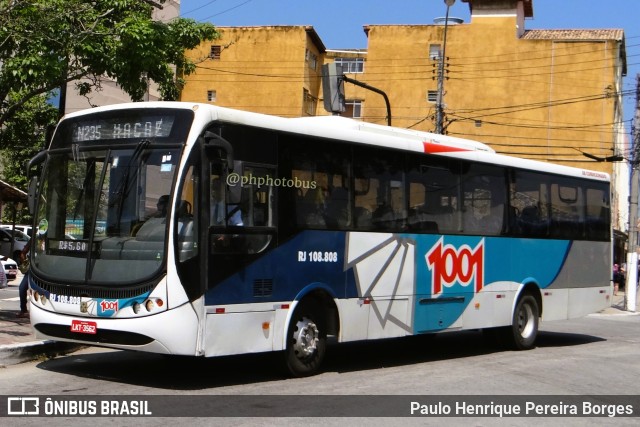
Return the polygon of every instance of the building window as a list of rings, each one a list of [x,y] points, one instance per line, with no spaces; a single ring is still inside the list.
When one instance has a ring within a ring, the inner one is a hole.
[[[436,90],[430,90],[428,91],[427,92],[427,101],[432,103],[436,103],[437,101],[438,95],[438,91]]]
[[[347,117],[359,119],[363,118],[362,117],[362,100],[345,100],[345,112],[340,115]]]
[[[317,68],[318,58],[316,54],[307,49],[305,55],[305,59],[308,63],[310,69],[316,70]]]
[[[216,102],[217,100],[217,94],[216,90],[208,90],[207,93],[207,101],[210,102]]]
[[[439,60],[441,56],[442,52],[440,44],[430,44],[429,47],[429,58],[432,60]]]
[[[317,98],[313,97],[309,92],[308,90],[304,89],[303,90],[303,103],[304,113],[305,113],[310,116],[315,116],[316,114]]]
[[[345,73],[364,73],[364,58],[335,58],[334,62],[337,64],[342,66],[342,71]]]
[[[220,59],[221,53],[221,46],[219,45],[212,45],[210,51],[209,57],[212,59]]]

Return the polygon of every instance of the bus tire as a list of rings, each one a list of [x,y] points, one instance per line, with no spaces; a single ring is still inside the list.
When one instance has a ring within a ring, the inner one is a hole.
[[[505,333],[506,342],[513,348],[517,350],[528,350],[534,348],[538,330],[540,310],[536,299],[530,294],[525,294],[519,299],[514,311],[511,327],[506,328]]]
[[[285,361],[288,372],[295,377],[304,377],[312,375],[318,372],[325,356],[327,332],[322,318],[316,310],[311,309],[309,303],[296,309],[291,319],[288,330],[287,339],[287,344],[285,352]]]

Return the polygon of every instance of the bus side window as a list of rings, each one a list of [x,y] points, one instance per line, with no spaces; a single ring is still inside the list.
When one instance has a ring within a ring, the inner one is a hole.
[[[529,172],[523,171],[516,171],[515,176],[515,183],[511,196],[511,205],[518,216],[517,221],[517,225],[513,231],[519,235],[529,237],[543,237],[547,235],[549,226],[548,215],[548,211],[547,180],[544,176]]]
[[[405,185],[404,162],[405,158],[400,154],[388,151],[368,151],[360,153],[356,150],[354,154],[354,166],[357,179],[366,179],[369,183],[369,190],[366,203],[372,207],[372,223],[374,229],[384,231],[404,231],[407,226],[407,205]],[[363,205],[361,201],[357,199],[355,205],[359,207]]]
[[[586,239],[593,240],[608,240],[610,237],[610,231],[608,226],[610,214],[610,209],[609,194],[603,184],[601,188],[586,188],[586,210],[585,227]]]
[[[349,217],[349,193],[347,189],[340,187],[334,187],[329,195],[329,199],[326,206],[326,217],[331,221],[333,226],[339,228],[343,228],[349,225],[350,222]]]
[[[194,210],[193,204],[186,199],[196,200],[195,193],[197,185],[194,168],[190,167],[187,171],[186,178],[181,189],[180,200],[176,205],[176,211],[174,214],[177,234],[178,254],[180,262],[184,262],[197,256],[197,246],[196,242],[197,234],[196,225],[193,214]]]
[[[449,162],[444,162],[439,159],[437,163],[426,159],[412,167],[408,175],[409,187],[409,212],[408,225],[410,230],[435,233],[458,233],[457,215],[458,174],[454,171],[458,169]]]
[[[380,181],[379,182],[377,201],[377,206],[372,215],[372,220],[375,228],[382,230],[393,230],[395,227],[395,213],[391,201],[388,183]]]
[[[464,210],[463,215],[463,229],[466,234],[481,234],[496,235],[501,234],[504,228],[506,198],[506,182],[504,171],[500,168],[496,168],[488,165],[470,164],[467,171],[463,175]]]
[[[306,191],[299,202],[297,212],[299,225],[306,226],[313,228],[325,228],[326,224],[324,218],[324,190],[321,188],[315,187],[317,188],[311,188]]]

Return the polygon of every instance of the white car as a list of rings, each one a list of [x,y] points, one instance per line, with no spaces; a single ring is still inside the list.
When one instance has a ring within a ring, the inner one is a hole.
[[[30,238],[32,235],[32,226],[28,225],[15,225],[15,230],[18,230],[25,234],[27,234]],[[13,227],[12,225],[8,224],[2,224],[4,225],[0,225],[0,228],[8,229],[12,229]]]
[[[5,274],[4,268],[1,263],[0,266],[0,289],[5,288],[7,287],[8,283],[8,281]]]
[[[20,254],[25,245],[29,242],[29,236],[18,230],[8,230],[0,227],[0,256],[10,257],[14,259],[20,259]],[[15,236],[15,239],[12,237]]]
[[[18,268],[18,264],[12,259],[4,256],[0,256],[0,262],[4,270],[7,280],[7,281],[11,281],[17,279]]]

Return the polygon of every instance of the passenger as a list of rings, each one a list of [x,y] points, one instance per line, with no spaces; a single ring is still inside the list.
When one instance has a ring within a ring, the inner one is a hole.
[[[20,311],[17,315],[18,318],[28,318],[29,316],[27,300],[28,286],[28,275],[30,268],[29,269],[28,259],[32,238],[28,242],[21,251],[19,260],[21,268],[21,272],[24,274],[21,282],[19,286]]]
[[[212,181],[211,192],[211,224],[218,225],[243,226],[242,213],[240,209],[240,205],[234,205],[228,204],[225,211],[225,202],[223,185],[221,179],[215,179]]]
[[[164,227],[168,213],[169,195],[163,195],[159,197],[156,205],[157,211],[149,216],[143,221],[136,223],[131,230],[131,236],[138,237],[141,229],[146,229],[140,237],[146,236],[150,231],[160,225],[160,226]]]
[[[157,211],[152,217],[160,218],[164,218],[166,217],[168,212],[168,208],[169,196],[167,195],[161,195],[157,202],[156,208],[157,206]]]

